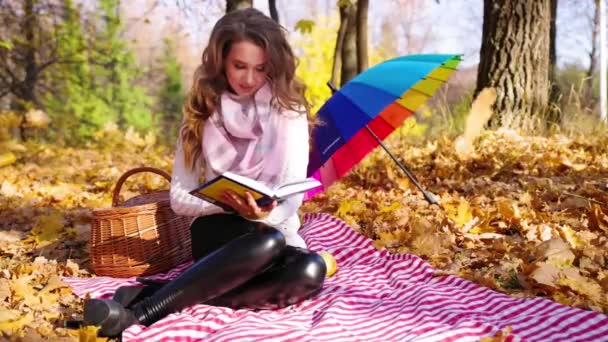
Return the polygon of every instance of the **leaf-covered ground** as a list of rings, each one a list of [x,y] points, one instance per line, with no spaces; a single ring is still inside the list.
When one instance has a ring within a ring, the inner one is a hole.
[[[303,206],[302,212],[327,212],[343,219],[358,231],[375,240],[376,245],[398,253],[412,253],[423,257],[438,269],[437,275],[456,274],[482,285],[516,296],[542,296],[568,305],[607,313],[608,306],[608,137],[523,137],[511,131],[483,133],[467,153],[457,153],[454,140],[444,139],[416,147],[391,140],[392,149],[402,158],[426,187],[440,199],[440,206],[430,206],[382,150],[376,150],[339,183]],[[91,209],[110,206],[113,187],[119,176],[129,168],[146,165],[171,170],[172,150],[154,146],[153,141],[114,132],[91,144],[90,149],[74,149],[38,144],[4,144],[17,157],[17,162],[0,169],[0,333],[11,339],[33,340],[43,335],[59,341],[93,336],[91,331],[69,331],[61,327],[61,320],[82,314],[82,304],[60,280],[59,276],[89,276],[87,246],[90,229]],[[146,174],[131,177],[121,192],[124,200],[145,191],[163,188],[168,184],[159,176]]]

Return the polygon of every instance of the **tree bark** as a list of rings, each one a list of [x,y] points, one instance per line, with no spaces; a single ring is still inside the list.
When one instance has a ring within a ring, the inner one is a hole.
[[[551,0],[550,7],[551,5],[550,37],[549,60],[549,71],[550,93],[550,106],[548,114],[548,123],[552,123],[559,124],[562,119],[562,113],[559,109],[559,102],[561,95],[561,91],[557,82],[556,72],[557,70],[556,45],[556,24],[558,0]]]
[[[29,104],[39,105],[35,90],[38,77],[38,67],[36,59],[36,37],[35,33],[36,25],[36,15],[34,12],[34,0],[26,0],[24,3],[24,17],[22,30],[25,34],[24,56],[25,76],[20,88],[20,99],[26,103],[24,104],[18,104],[19,110],[24,112],[21,123],[19,127],[19,135],[22,141],[26,140],[25,128],[26,120],[25,112]]]
[[[596,43],[598,39],[600,26],[600,9],[599,11],[600,3],[599,5],[600,0],[594,0],[594,13],[592,23],[591,49],[589,52],[589,66],[586,72],[586,84],[585,97],[592,100],[591,102],[594,103],[593,94],[594,73],[597,66],[597,50]]]
[[[368,37],[367,33],[368,21],[368,14],[369,0],[358,0],[357,5],[357,62],[358,66],[357,69],[358,73],[360,73],[368,68]]]
[[[551,0],[550,4],[551,8],[550,34],[550,77],[550,80],[553,84],[555,80],[556,62],[556,28],[557,8],[558,0]]]
[[[253,7],[253,0],[226,0],[226,14],[235,10]]]
[[[545,115],[548,106],[549,86],[551,0],[484,0],[484,18],[476,94],[486,87],[495,87],[497,91],[497,99],[495,105],[495,114],[491,123],[492,127],[499,124],[504,126],[522,128],[522,124],[530,123],[530,119],[537,115]]]
[[[341,69],[340,86],[345,84],[357,75],[357,70],[358,66],[357,59],[357,31],[356,12],[356,8],[354,4],[348,1],[345,5],[340,8],[340,14],[341,20],[346,20],[346,25],[344,39],[341,54],[341,63],[342,61]]]
[[[22,99],[30,103],[39,104],[35,93],[35,89],[38,76],[38,68],[36,58],[36,39],[35,35],[36,23],[36,15],[33,8],[34,0],[26,0],[24,4],[24,13],[25,15],[23,23],[23,29],[25,33],[26,44],[25,45],[25,76],[22,87]]]
[[[269,9],[270,15],[273,20],[278,23],[280,23],[279,18],[278,12],[276,4],[276,0],[269,0]]]
[[[338,85],[338,80],[339,70],[341,70],[342,61],[341,57],[348,20],[348,17],[344,16],[340,13],[340,24],[338,32],[336,39],[336,43],[334,51],[333,65],[332,70],[331,76],[330,83],[337,87]]]

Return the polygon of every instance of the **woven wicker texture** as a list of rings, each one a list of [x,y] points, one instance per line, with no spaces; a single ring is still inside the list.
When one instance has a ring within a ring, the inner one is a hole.
[[[133,197],[121,204],[118,203],[120,190],[127,178],[136,173],[147,172],[158,174],[170,181],[170,175],[162,170],[149,167],[142,167],[132,169],[124,173],[118,180],[113,193],[113,207],[94,210],[91,230],[90,249],[91,270],[98,275],[120,277],[144,276],[166,271],[191,259],[190,224],[193,217],[178,216],[170,208],[169,191],[158,191]]]

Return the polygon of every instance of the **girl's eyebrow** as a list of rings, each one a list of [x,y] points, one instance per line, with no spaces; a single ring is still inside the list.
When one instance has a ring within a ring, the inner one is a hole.
[[[235,58],[234,61],[236,63],[247,65],[248,63],[245,62]],[[266,64],[264,63],[257,65],[256,67],[264,66]]]

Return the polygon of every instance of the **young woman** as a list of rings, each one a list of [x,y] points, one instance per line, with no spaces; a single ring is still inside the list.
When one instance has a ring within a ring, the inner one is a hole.
[[[169,314],[198,303],[239,308],[281,308],[311,297],[320,290],[325,277],[326,267],[321,256],[306,249],[305,242],[297,234],[300,223],[297,213],[304,195],[293,196],[279,204],[275,202],[263,207],[258,206],[250,193],[243,197],[230,192],[224,195],[232,210],[226,210],[189,194],[198,184],[201,167],[207,180],[225,171],[231,171],[265,183],[270,186],[306,178],[309,149],[309,125],[307,105],[303,95],[304,87],[295,77],[295,58],[281,26],[254,8],[228,13],[216,23],[202,57],[202,63],[196,71],[192,88],[184,110],[184,118],[177,145],[170,196],[173,210],[178,214],[196,217],[191,226],[193,265],[173,281],[166,283],[149,283],[142,287],[123,287],[117,290],[113,299],[90,299],[85,302],[84,325],[100,325],[99,336],[115,336],[134,323],[149,325]]]

